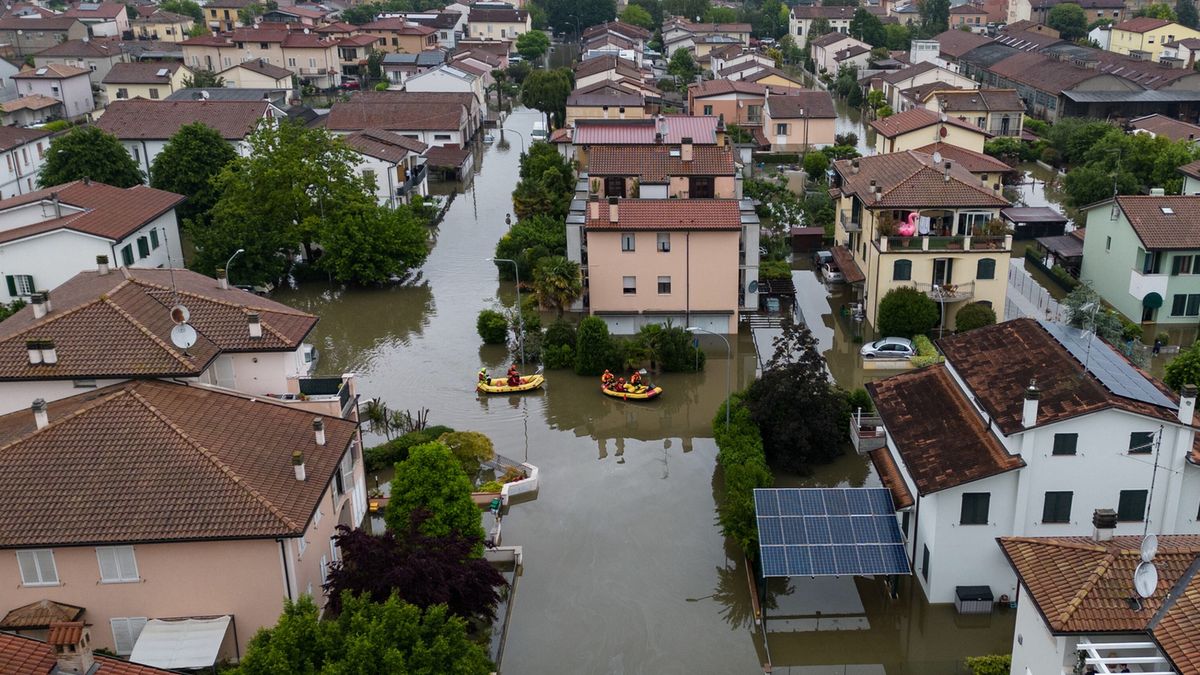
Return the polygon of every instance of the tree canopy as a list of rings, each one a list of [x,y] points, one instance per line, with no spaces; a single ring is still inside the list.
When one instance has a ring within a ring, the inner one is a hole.
[[[876,325],[880,335],[884,337],[897,337],[908,338],[927,333],[939,324],[940,310],[936,302],[914,287],[899,287],[888,291],[879,302]]]
[[[1133,17],[1146,17],[1165,20],[1173,22],[1177,21],[1176,11],[1169,4],[1163,3],[1155,3],[1142,7],[1135,11]]]
[[[521,91],[521,101],[524,106],[540,110],[547,117],[547,129],[560,127],[565,123],[566,109],[566,101],[574,86],[574,74],[568,67],[551,70],[534,70],[524,78]]]
[[[668,65],[667,70],[680,84],[687,85],[693,83],[699,73],[699,69],[694,60],[691,53],[687,50],[679,47],[671,56]]]
[[[150,171],[150,186],[188,196],[187,200],[176,208],[176,212],[181,222],[202,226],[207,222],[208,213],[218,199],[212,185],[212,180],[229,163],[238,156],[232,145],[213,129],[198,121],[181,127],[168,141],[152,163]]]
[[[1184,26],[1194,29],[1200,27],[1200,20],[1194,0],[1178,0],[1175,10],[1177,17],[1177,22]]]
[[[1094,203],[1118,194],[1139,194],[1154,188],[1161,188],[1174,195],[1182,190],[1182,177],[1175,168],[1200,158],[1200,150],[1186,141],[1174,141],[1164,136],[1151,136],[1147,134],[1126,134],[1118,127],[1102,123],[1091,122],[1076,125],[1074,134],[1065,134],[1054,125],[1048,131],[1052,141],[1061,140],[1064,144],[1063,159],[1069,158],[1073,167],[1063,181],[1068,205],[1079,207]]]
[[[575,34],[591,26],[613,20],[616,16],[616,0],[543,0],[537,5],[544,8],[547,22],[553,29],[556,34]]]
[[[850,35],[863,41],[874,47],[882,47],[888,44],[888,35],[881,20],[864,7],[859,7],[855,12],[849,27]]]
[[[539,260],[534,268],[533,285],[535,296],[541,306],[556,310],[560,319],[568,307],[582,295],[583,289],[579,264],[570,260],[563,256],[547,256]]]
[[[931,37],[947,30],[949,25],[949,14],[950,4],[949,0],[918,0],[918,8],[921,21],[921,30],[924,37]]]
[[[164,0],[158,4],[158,8],[164,11],[171,12],[191,17],[196,22],[204,22],[204,18],[203,11],[198,3],[193,0]]]
[[[1200,383],[1200,342],[1196,342],[1190,347],[1180,352],[1173,360],[1166,364],[1163,381],[1174,391],[1180,391],[1184,385]]]
[[[397,675],[486,675],[494,669],[483,647],[471,640],[466,621],[450,614],[444,606],[434,606],[424,611],[393,596],[382,603],[372,602],[364,597],[346,596],[341,601],[341,613],[333,620],[320,620],[318,607],[306,596],[295,602],[288,600],[277,625],[262,629],[252,639],[241,663],[229,672],[235,675],[348,675],[352,673],[387,673]]]
[[[184,77],[181,85],[185,88],[221,88],[225,86],[225,82],[224,78],[213,71],[202,68],[195,68],[191,74]]]
[[[426,511],[429,515],[420,521],[419,531],[429,536],[445,536],[455,532],[471,541],[474,546],[480,546],[484,537],[480,510],[471,499],[472,483],[463,470],[461,463],[446,446],[436,442],[414,446],[405,460],[397,464],[391,487],[391,497],[385,513],[385,521],[392,531],[407,531],[416,511]]]
[[[652,30],[656,25],[652,16],[645,8],[635,4],[630,4],[620,14],[619,19],[624,22],[633,25]]]
[[[550,47],[550,41],[548,36],[543,31],[533,30],[522,34],[516,39],[516,48],[519,54],[525,59],[532,62],[537,60],[547,53]]]
[[[575,187],[574,168],[570,162],[559,154],[552,144],[545,142],[535,142],[521,158],[519,180],[513,194],[514,211],[520,220],[539,215],[562,219],[566,216]]]
[[[533,215],[522,218],[515,223],[496,245],[495,257],[516,261],[521,279],[527,283],[534,279],[534,270],[538,261],[549,256],[565,256],[566,246],[565,223],[561,218],[544,215]],[[514,271],[512,265],[505,263],[497,265],[500,279],[514,280]]]
[[[51,140],[39,177],[39,182],[44,187],[50,187],[86,178],[117,187],[126,188],[143,183],[143,175],[136,162],[116,137],[94,126],[76,126],[68,133]]]
[[[1081,6],[1074,3],[1061,3],[1053,7],[1047,16],[1047,26],[1059,31],[1061,37],[1065,40],[1077,40],[1087,35],[1087,17]]]

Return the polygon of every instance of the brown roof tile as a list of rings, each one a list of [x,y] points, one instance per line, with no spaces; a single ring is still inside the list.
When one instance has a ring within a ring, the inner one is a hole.
[[[1151,635],[1162,651],[1180,672],[1189,673],[1200,672],[1200,590],[1200,581],[1194,573],[1186,582],[1182,579],[1176,584],[1174,601],[1154,618],[1156,623],[1151,627]]]
[[[6,630],[11,631],[25,630],[46,629],[53,623],[67,621],[76,621],[83,615],[85,608],[73,605],[43,599],[26,605],[12,609],[0,620],[0,631]]]
[[[0,633],[0,675],[22,675],[45,674],[52,673],[56,663],[56,657],[51,646],[45,642],[22,636],[5,633]],[[173,675],[173,672],[105,656],[96,655],[95,660],[99,668],[94,675]]]
[[[243,140],[271,110],[271,105],[268,101],[166,100],[133,99],[112,102],[95,125],[123,140],[167,140],[184,125],[196,122],[201,122],[217,131],[228,141]]]
[[[781,96],[768,96],[765,105],[772,119],[823,118],[836,118],[837,116],[830,94],[823,90],[800,90]]]
[[[1018,456],[1010,455],[999,440],[993,435],[943,365],[936,365],[869,383],[866,386],[886,427],[887,431],[920,495],[925,495],[1023,467],[1025,462]]]
[[[122,53],[119,43],[113,40],[95,39],[74,39],[65,41],[41,51],[36,54],[36,59],[65,56],[100,58],[120,57]]]
[[[1200,160],[1180,166],[1177,170],[1185,175],[1198,179],[1200,179]]]
[[[1115,199],[1140,240],[1148,250],[1177,250],[1200,249],[1200,196],[1192,195],[1143,196],[1123,195]]]
[[[960,30],[952,29],[937,35],[934,39],[938,41],[940,54],[956,58],[960,57],[968,52],[991,41],[985,36]]]
[[[120,268],[103,276],[94,271],[80,273],[51,292],[52,311],[40,319],[33,317],[32,307],[24,308],[0,324],[0,380],[80,379],[85,378],[196,376],[221,352],[295,351],[318,321],[316,317],[236,288],[220,289],[214,279],[186,270],[174,270],[174,292],[170,269]],[[197,343],[184,352],[171,345],[169,308],[178,302],[187,306],[191,314],[190,323],[198,333]],[[25,342],[31,339],[54,339],[59,363],[30,365]],[[264,333],[260,339],[249,337],[248,314],[258,312]]]
[[[865,281],[865,275],[860,268],[854,259],[853,255],[846,246],[838,245],[831,250],[834,261],[843,275],[846,282],[851,284],[858,283]]]
[[[125,4],[114,2],[107,2],[89,3],[77,2],[63,12],[64,16],[89,19],[94,18],[115,19],[122,13],[126,11]]]
[[[610,207],[607,201],[600,201],[598,218],[590,218],[591,202],[587,205],[589,216],[585,224],[588,229],[629,230],[651,229],[656,230],[741,230],[741,220],[739,202],[734,199],[620,199],[618,205],[618,222],[609,222]]]
[[[353,421],[324,416],[326,446],[315,444],[312,412],[226,392],[159,380],[142,380],[111,386],[49,404],[50,425],[36,430],[32,413],[25,410],[0,417],[0,548],[138,542],[298,536],[303,532],[357,429]],[[292,465],[293,451],[303,451],[308,480],[296,481]],[[64,499],[60,486],[66,484],[87,500]],[[38,480],[36,476],[54,476],[54,481]]]
[[[461,105],[445,103],[389,102],[367,102],[351,100],[334,104],[326,120],[326,126],[331,130],[358,130],[376,128],[401,131],[418,130],[458,130],[462,124],[464,112]]]
[[[891,138],[941,123],[939,114],[924,108],[912,108],[907,111],[871,121],[871,127],[886,137]],[[963,121],[948,115],[945,123],[986,136],[986,132],[972,124]]]
[[[260,59],[242,62],[225,70],[231,70],[234,68],[240,68],[276,79],[290,78],[293,74],[290,70],[266,62]]]
[[[82,639],[84,628],[83,622],[79,621],[63,621],[50,624],[46,643],[52,646],[72,645],[77,644]]]
[[[23,109],[38,110],[62,104],[59,100],[40,94],[31,94],[14,99],[0,104],[0,111],[7,112],[12,112]]]
[[[613,55],[603,55],[585,60],[575,66],[575,76],[577,80],[588,76],[609,71],[614,71],[620,74],[636,79],[642,79],[642,72],[635,62]]]
[[[682,160],[680,148],[664,145],[601,145],[593,148],[588,157],[588,174],[596,176],[639,176],[643,182],[665,182],[672,176],[731,176],[735,174],[734,158],[730,146],[694,145],[692,149],[693,159],[687,162]]]
[[[1146,131],[1152,133],[1156,136],[1163,136],[1174,141],[1195,141],[1200,140],[1200,125],[1189,123],[1159,114],[1153,114],[1130,120],[1129,125],[1135,129]]]
[[[979,89],[977,90],[945,91],[939,91],[937,95],[942,110],[948,113],[963,112],[985,112],[1022,112],[1026,109],[1015,89]],[[954,89],[952,86],[944,89]]]
[[[418,140],[405,137],[392,132],[376,129],[370,129],[353,133],[341,138],[345,144],[363,154],[392,162],[398,162],[404,159],[409,154],[422,154],[428,149],[428,145]]]
[[[867,156],[853,160],[837,160],[833,167],[842,178],[842,193],[857,195],[868,208],[929,208],[943,206],[966,207],[1007,207],[1009,202],[983,187],[979,179],[958,162],[952,162],[948,171],[941,165],[934,165],[931,155],[911,150],[906,152]],[[878,198],[871,195],[871,181],[883,189]],[[853,169],[855,161],[860,168],[856,174]]]
[[[834,19],[852,19],[857,7],[844,6],[802,5],[796,5],[791,10],[791,15],[798,19],[815,19],[819,18]]]
[[[937,142],[915,149],[915,151],[932,156],[934,152],[938,152],[944,160],[950,160],[959,164],[968,171],[972,173],[993,173],[1000,174],[1014,171],[1013,167],[991,156],[944,142]]]
[[[1143,33],[1170,25],[1171,21],[1149,17],[1137,17],[1119,23],[1112,26],[1112,30],[1118,30],[1136,33]]]
[[[870,459],[884,486],[891,494],[895,509],[900,510],[910,507],[915,503],[913,496],[905,483],[894,458],[886,447],[868,452]]]
[[[13,79],[37,79],[41,80],[50,79],[66,79],[83,75],[87,75],[90,71],[70,65],[55,63],[51,63],[35,68],[28,68],[12,76]]]
[[[42,129],[23,128],[12,126],[4,126],[0,128],[0,151],[7,151],[36,140],[44,138],[50,135],[49,131]]]
[[[582,37],[588,39],[598,34],[611,31],[620,35],[648,40],[653,34],[647,29],[620,21],[612,21],[594,25],[583,30]]]
[[[172,77],[182,64],[176,61],[140,61],[138,62],[120,62],[113,64],[108,74],[103,78],[102,83],[107,84],[169,84]]]
[[[1022,431],[1021,419],[1025,389],[1033,379],[1041,391],[1037,423],[1041,426],[1102,410],[1113,408],[1170,422],[1178,422],[1175,411],[1112,394],[1034,319],[1017,319],[939,340],[938,345],[978,403],[1005,435]],[[1173,400],[1178,400],[1163,384],[1143,373],[1149,382]]]
[[[699,98],[730,93],[738,93],[754,95],[761,97],[765,95],[766,87],[757,83],[740,80],[714,79],[688,86],[688,95],[694,98]]]
[[[757,72],[750,75],[746,75],[742,79],[746,81],[757,82],[771,76],[775,76],[786,80],[795,84],[796,88],[801,88],[805,85],[801,79],[782,70],[771,66],[761,67]]]
[[[472,6],[469,10],[468,17],[468,23],[525,23],[529,18],[529,14],[526,10],[501,8],[493,9]]]
[[[184,196],[141,185],[130,188],[120,188],[96,182],[76,181],[0,201],[0,211],[41,200],[49,206],[56,192],[61,204],[77,207],[81,212],[70,213],[64,210],[64,216],[36,225],[0,232],[0,241],[11,241],[35,233],[62,228],[83,232],[115,241],[120,240],[175,207],[184,200]]]
[[[46,17],[30,18],[11,16],[0,18],[0,30],[16,30],[65,32],[79,22],[78,18],[60,15]]]

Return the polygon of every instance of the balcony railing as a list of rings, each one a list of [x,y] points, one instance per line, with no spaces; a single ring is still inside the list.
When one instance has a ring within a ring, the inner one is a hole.
[[[404,197],[408,195],[413,189],[418,187],[425,179],[427,169],[425,164],[420,164],[417,168],[410,172],[409,177],[401,185],[397,187],[397,196]]]
[[[303,376],[289,379],[289,393],[267,394],[271,400],[322,414],[335,415],[347,418],[353,406],[351,377],[317,377]]]
[[[886,446],[886,434],[881,417],[875,416],[864,416],[860,414],[851,414],[850,431],[852,442],[858,453],[862,454]]]
[[[911,250],[930,251],[1007,251],[1011,250],[1012,244],[1011,235],[989,236],[951,236],[947,237],[935,236],[914,236],[910,237],[894,236],[880,237],[877,243],[880,252]]]
[[[1010,136],[1014,137],[1019,135],[1020,131],[1014,124],[1013,126],[1005,127],[995,126],[988,129],[988,133],[994,136]]]
[[[840,220],[843,230],[847,232],[861,232],[861,224],[853,220],[850,212],[846,210],[840,210]]]
[[[974,281],[956,284],[928,284],[918,283],[914,284],[917,289],[932,299],[939,302],[955,302],[969,300],[974,297]]]

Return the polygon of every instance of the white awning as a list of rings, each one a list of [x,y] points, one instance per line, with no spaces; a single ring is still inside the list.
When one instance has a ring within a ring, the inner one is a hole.
[[[230,615],[211,619],[151,620],[146,623],[135,644],[129,660],[135,663],[166,669],[190,669],[212,667],[217,660],[219,651],[231,620]]]

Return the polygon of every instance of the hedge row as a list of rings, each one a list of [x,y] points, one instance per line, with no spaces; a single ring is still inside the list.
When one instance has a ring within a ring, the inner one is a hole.
[[[727,428],[725,422],[725,403],[719,408],[713,423],[714,435],[718,448],[717,463],[723,470],[725,489],[724,498],[718,506],[718,517],[725,536],[734,540],[746,556],[755,558],[758,552],[757,525],[753,489],[770,487],[773,477],[767,465],[762,439],[758,428],[751,418],[749,409],[744,405],[741,394],[735,394],[730,401],[730,421]]]

